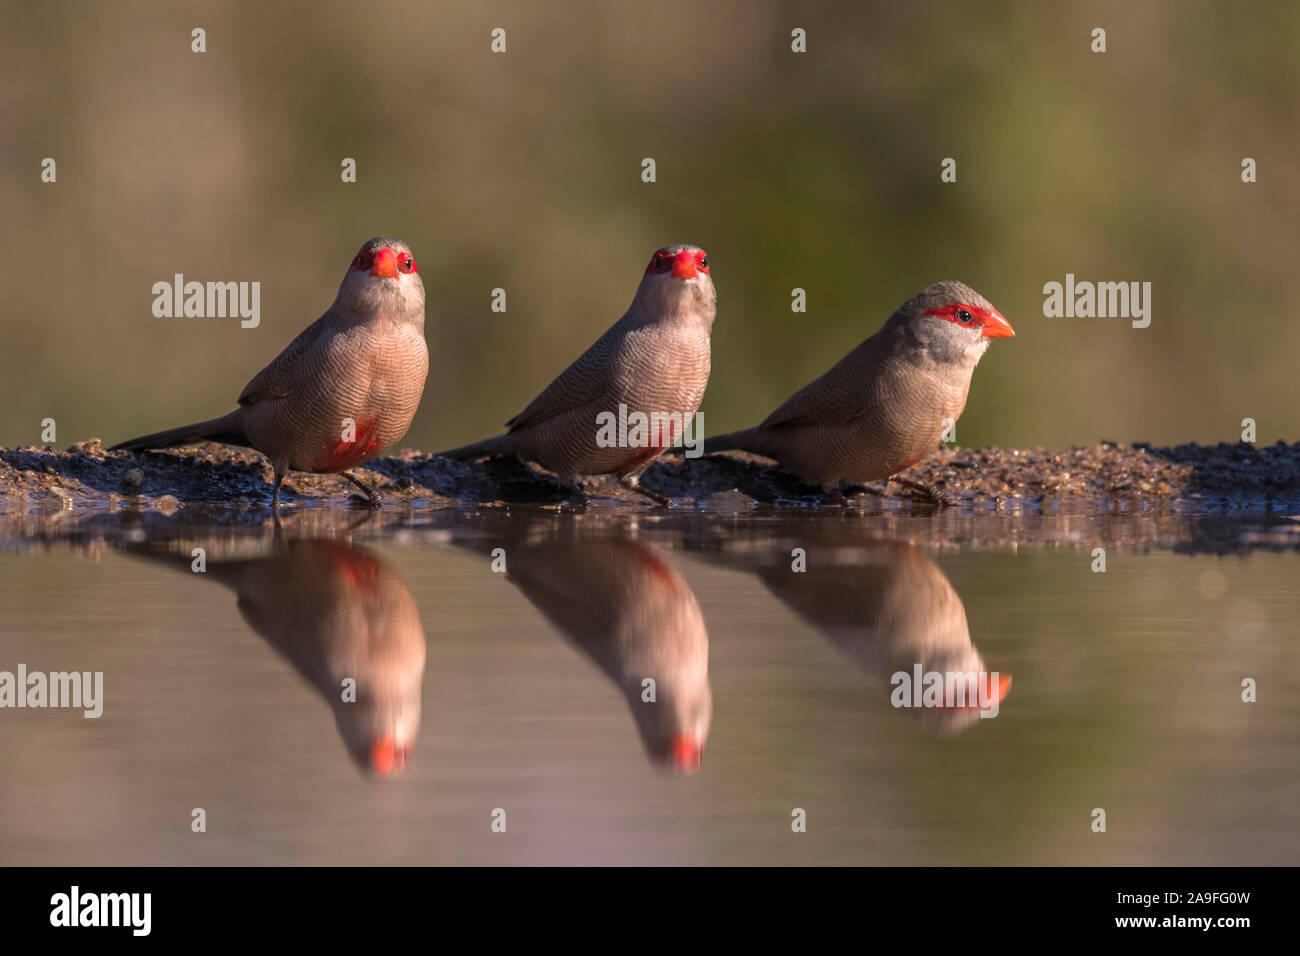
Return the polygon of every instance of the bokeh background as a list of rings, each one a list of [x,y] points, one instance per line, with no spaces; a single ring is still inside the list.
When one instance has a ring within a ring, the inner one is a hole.
[[[42,418],[57,419],[59,446],[94,436],[109,441],[226,412],[248,378],[326,307],[360,242],[382,232],[411,242],[428,290],[431,369],[422,407],[405,444],[432,451],[493,433],[624,310],[652,250],[668,241],[694,241],[709,250],[720,301],[705,422],[711,432],[750,424],[876,329],[897,304],[934,279],[960,278],[986,294],[1018,330],[985,356],[957,434],[961,445],[1048,446],[1115,440],[1238,440],[1242,417],[1256,418],[1261,442],[1300,437],[1295,365],[1300,352],[1300,192],[1297,188],[1300,5],[1287,2],[946,3],[612,2],[93,4],[5,2],[0,40],[0,228],[4,253],[0,322],[0,446],[38,443]],[[1137,331],[1122,319],[1044,319],[1042,286],[1070,272],[1080,279],[1153,282],[1153,324]],[[244,331],[234,319],[155,319],[151,286],[179,271],[189,279],[262,282],[262,326]],[[940,183],[942,158],[958,159],[958,183]],[[489,51],[491,28],[507,29],[507,54]],[[791,288],[807,289],[808,313],[791,313]],[[1107,29],[1108,53],[1090,52],[1090,30]],[[358,160],[358,183],[340,182],[342,158]],[[41,159],[57,159],[58,183],[40,182]],[[1241,183],[1241,160],[1258,160],[1258,183]],[[790,52],[792,28],[807,30],[808,53]],[[189,51],[194,26],[207,29],[207,53]],[[508,290],[508,312],[490,311],[492,288]],[[641,158],[656,159],[658,182],[641,182]]]

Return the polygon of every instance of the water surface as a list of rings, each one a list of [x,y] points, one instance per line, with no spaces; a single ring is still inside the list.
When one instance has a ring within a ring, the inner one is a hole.
[[[278,535],[261,517],[229,515],[216,522],[154,512],[105,514],[11,531],[0,554],[0,670],[104,672],[104,714],[95,720],[68,709],[0,709],[0,862],[11,864],[465,863],[1208,864],[1297,863],[1300,828],[1300,670],[1296,665],[1300,562],[1291,518],[923,516],[792,513],[619,515],[415,510],[371,519],[327,510],[291,515]],[[890,676],[910,669],[997,671],[1005,694],[989,719],[973,708],[894,708]],[[1258,702],[1242,702],[1244,678],[1258,681]],[[191,832],[193,809],[206,811],[207,832]],[[1093,809],[1106,810],[1106,833],[1092,832]],[[356,702],[341,700],[344,678],[356,680]],[[806,814],[807,832],[791,832],[796,807]],[[1106,572],[1094,572],[1096,547],[1105,547]],[[194,548],[205,550],[206,570],[193,571]]]

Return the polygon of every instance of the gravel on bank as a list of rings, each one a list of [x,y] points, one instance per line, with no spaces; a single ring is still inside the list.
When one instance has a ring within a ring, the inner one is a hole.
[[[938,488],[955,508],[968,512],[1276,511],[1300,509],[1300,444],[1184,444],[1172,448],[1107,442],[1060,451],[941,447],[902,476]],[[108,452],[94,439],[59,450],[39,447],[0,449],[0,512],[99,507],[149,507],[167,510],[191,503],[220,504],[241,509],[270,507],[272,470],[266,459],[254,451],[213,444],[155,452]],[[510,459],[459,462],[406,450],[399,455],[373,460],[357,473],[391,503],[408,502],[420,507],[529,505],[557,507],[575,504],[547,472]],[[784,508],[839,508],[830,496],[804,484],[763,457],[729,451],[696,459],[666,456],[653,463],[641,480],[645,487],[673,499],[673,506],[735,512],[768,505]],[[341,476],[291,473],[281,497],[286,506],[346,506],[354,490]],[[895,482],[879,481],[845,489],[851,509],[871,511],[914,510],[933,507],[921,494]],[[612,479],[587,481],[588,508],[656,508],[652,502],[623,488]]]

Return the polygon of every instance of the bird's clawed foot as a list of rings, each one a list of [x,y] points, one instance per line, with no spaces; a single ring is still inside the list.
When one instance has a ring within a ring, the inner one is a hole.
[[[364,497],[356,495],[350,496],[349,501],[359,504],[372,510],[379,510],[382,506],[382,498],[377,491],[347,472],[343,472],[342,476],[357,487],[364,493]]]
[[[651,500],[662,507],[668,508],[672,506],[672,499],[661,494],[639,486],[636,486],[632,489]]]
[[[836,484],[823,486],[822,491],[831,498],[831,505],[839,507],[847,507],[849,503],[848,499],[843,492],[837,482]]]
[[[929,503],[940,509],[953,506],[953,502],[942,494],[935,486],[895,476],[891,480],[921,493]]]
[[[561,477],[557,479],[560,489],[569,496],[566,502],[571,503],[576,507],[585,509],[588,502],[586,491],[578,477]]]
[[[639,475],[620,475],[619,482],[622,486],[651,500],[660,506],[666,508],[671,507],[672,499],[643,487],[639,483]]]

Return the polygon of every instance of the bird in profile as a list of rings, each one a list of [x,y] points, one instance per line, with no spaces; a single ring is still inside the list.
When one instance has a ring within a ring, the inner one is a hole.
[[[965,407],[974,369],[993,339],[1015,335],[1009,323],[983,296],[961,282],[945,281],[932,284],[898,308],[879,331],[872,335],[823,375],[801,389],[755,427],[706,439],[704,453],[739,449],[774,459],[797,476],[843,502],[841,483],[860,483],[887,477],[918,490],[937,503],[945,503],[937,489],[895,476],[933,451],[949,423],[955,423]]]
[[[354,258],[332,305],[247,384],[238,399],[238,407],[224,416],[131,439],[108,449],[127,451],[168,448],[205,441],[250,447],[268,456],[274,471],[273,509],[278,513],[281,486],[288,471],[340,474],[363,491],[370,507],[380,507],[380,494],[347,472],[386,452],[404,436],[417,410],[427,375],[428,351],[424,336],[425,291],[412,252],[404,241],[378,236],[366,242]]]
[[[439,454],[462,461],[497,455],[532,461],[555,474],[561,485],[582,499],[579,476],[614,474],[628,488],[665,505],[666,498],[639,486],[640,476],[656,456],[682,438],[680,431],[699,409],[710,374],[710,335],[716,312],[716,295],[706,251],[692,245],[679,244],[662,247],[653,254],[627,312],[507,424],[506,433]],[[634,446],[614,444],[601,440],[601,416],[619,415],[622,408],[629,417],[638,412],[653,422],[656,413],[674,423],[668,428],[650,429],[645,442]]]

